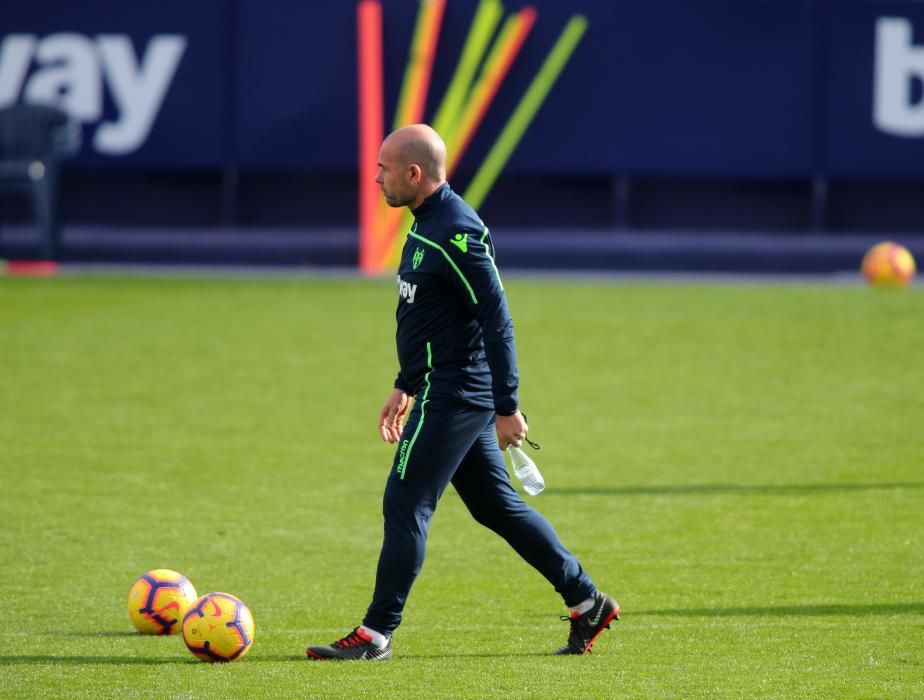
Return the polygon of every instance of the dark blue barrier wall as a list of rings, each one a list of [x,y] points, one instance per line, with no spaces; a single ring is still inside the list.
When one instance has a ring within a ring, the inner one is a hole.
[[[461,167],[470,172],[481,161],[570,15],[580,11],[589,19],[589,30],[510,162],[507,172],[528,174],[683,175],[758,178],[807,178],[816,175],[913,178],[924,177],[924,111],[921,107],[924,72],[924,3],[904,0],[535,0],[537,23]],[[0,31],[0,103],[58,95],[87,124],[82,164],[166,168],[288,168],[310,171],[356,171],[357,128],[355,2],[304,2],[297,0],[164,0],[155,4],[93,1],[81,3],[46,0],[5,6]],[[384,0],[386,117],[392,117],[419,4],[404,0]],[[473,0],[448,0],[427,111],[431,116],[454,69],[476,7]],[[139,95],[143,97],[129,119],[122,107]],[[152,97],[158,86],[166,87],[161,103]],[[522,8],[523,2],[509,2],[507,12]]]
[[[924,175],[924,4],[909,0],[841,0],[831,2],[825,7],[826,53],[825,113],[821,132],[825,171],[835,177],[893,176],[919,178]]]
[[[46,101],[50,98],[85,122],[85,147],[80,156],[81,163],[174,167],[209,167],[225,162],[232,149],[234,123],[227,109],[233,71],[229,63],[239,61],[237,48],[230,46],[228,3],[223,0],[197,0],[194,6],[182,0],[164,0],[154,5],[112,2],[73,3],[42,0],[32,3],[14,3],[4,7],[0,24],[0,105],[20,99],[27,101]],[[148,69],[164,65],[165,71],[159,75]]]

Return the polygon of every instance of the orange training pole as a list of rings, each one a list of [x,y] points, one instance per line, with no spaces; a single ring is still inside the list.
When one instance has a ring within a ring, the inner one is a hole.
[[[359,168],[359,264],[362,272],[371,275],[380,272],[382,268],[383,248],[382,234],[376,222],[381,193],[374,179],[377,171],[378,151],[383,138],[384,110],[382,48],[382,8],[379,0],[360,0],[357,9],[358,39],[358,78]]]

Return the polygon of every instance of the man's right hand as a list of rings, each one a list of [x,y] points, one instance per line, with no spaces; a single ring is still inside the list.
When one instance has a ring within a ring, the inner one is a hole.
[[[382,440],[389,443],[397,443],[402,433],[405,416],[410,403],[410,396],[401,389],[395,388],[389,396],[384,405],[381,412],[379,427]]]

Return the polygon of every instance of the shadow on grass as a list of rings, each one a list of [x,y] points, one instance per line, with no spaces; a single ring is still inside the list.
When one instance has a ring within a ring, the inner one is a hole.
[[[415,659],[464,658],[511,658],[548,656],[548,653],[540,652],[527,652],[509,653],[505,652],[491,653],[432,653],[420,654],[406,653],[396,650],[394,660]],[[250,655],[242,663],[271,662],[288,662],[295,661],[312,665],[340,665],[346,662],[332,661],[321,661],[309,659],[303,652],[289,655]]]
[[[787,495],[882,490],[923,489],[924,482],[886,482],[882,483],[819,483],[797,484],[703,484],[677,485],[625,486],[575,486],[550,487],[544,492],[550,496],[589,495],[661,495],[676,496],[699,495]]]
[[[20,665],[49,665],[56,664],[80,666],[103,665],[119,666],[180,664],[189,665],[210,665],[191,657],[143,657],[24,655],[20,656],[0,656],[0,667]],[[480,658],[512,658],[549,656],[548,652],[492,653],[400,654],[399,659]],[[250,655],[236,663],[296,662],[315,666],[318,662],[307,659],[303,652],[284,655]],[[343,662],[322,662],[322,665],[339,665]]]
[[[805,616],[867,616],[909,614],[924,614],[924,603],[918,602],[905,603],[863,604],[832,604],[781,606],[683,609],[658,609],[627,612],[626,617],[634,616],[722,617],[741,616],[766,617]]]
[[[553,654],[549,652],[535,651],[537,652],[522,652],[512,653],[508,652],[486,653],[438,653],[416,654],[407,654],[401,653],[394,658],[409,659],[431,659],[450,658],[461,659],[470,658],[474,659],[483,658],[517,658],[540,657],[549,657]]]
[[[64,656],[42,655],[24,655],[20,656],[0,656],[0,666],[23,665],[35,664],[36,665],[58,664],[73,665],[159,665],[183,663],[203,663],[191,657],[187,659],[182,657],[130,657],[108,656]]]
[[[139,632],[135,631],[123,631],[101,630],[92,630],[88,631],[74,631],[55,633],[55,636],[72,637],[145,637],[149,636],[154,637],[161,635],[143,635]]]
[[[192,656],[156,657],[93,656],[16,655],[0,656],[0,666],[61,664],[70,665],[111,665],[115,666],[180,664],[187,665],[213,665],[197,659]],[[310,663],[303,653],[294,652],[286,655],[249,655],[237,663],[272,662],[289,662],[296,661],[304,663]],[[220,663],[214,665],[226,665]]]

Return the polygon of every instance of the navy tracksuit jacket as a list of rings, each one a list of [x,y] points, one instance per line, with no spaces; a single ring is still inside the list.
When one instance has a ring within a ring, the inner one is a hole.
[[[423,389],[430,401],[449,400],[510,415],[516,411],[518,380],[512,323],[495,263],[493,247],[488,230],[472,209],[445,184],[413,212],[416,220],[404,247],[397,279],[399,296],[396,341],[400,368],[395,385],[413,396]]]

